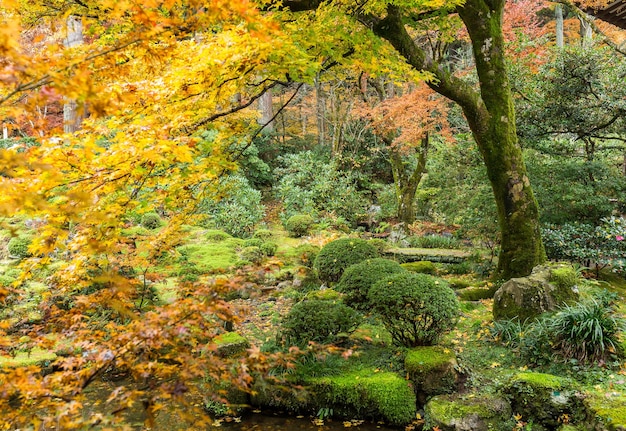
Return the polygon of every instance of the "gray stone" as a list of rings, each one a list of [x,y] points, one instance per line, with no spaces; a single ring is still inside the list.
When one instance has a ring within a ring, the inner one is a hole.
[[[507,401],[501,398],[489,395],[472,395],[461,397],[454,395],[446,395],[433,397],[425,406],[425,429],[430,429],[436,427],[442,431],[483,431],[503,429],[505,424],[511,417],[512,411]]]
[[[522,321],[533,318],[543,313],[555,310],[564,304],[573,302],[578,299],[578,293],[576,288],[552,283],[552,271],[558,268],[562,268],[564,264],[549,264],[535,267],[530,275],[526,277],[514,278],[503,284],[496,292],[494,296],[493,314],[495,319],[508,319],[516,317]]]

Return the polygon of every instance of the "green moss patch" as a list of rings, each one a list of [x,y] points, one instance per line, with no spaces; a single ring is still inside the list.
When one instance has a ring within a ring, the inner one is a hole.
[[[425,422],[424,429],[431,429],[436,427],[442,431],[470,430],[475,431],[484,431],[496,429],[504,429],[504,423],[511,418],[511,408],[505,400],[494,396],[486,395],[477,396],[473,393],[463,398],[452,396],[435,396],[425,405]]]
[[[373,369],[365,369],[336,376],[317,378],[312,379],[308,382],[320,408],[330,408],[344,417],[371,418],[382,419],[390,424],[399,425],[408,423],[415,417],[416,409],[416,397],[408,382],[393,372],[377,372]]]
[[[184,245],[176,249],[191,263],[196,265],[198,270],[202,273],[210,272],[219,269],[227,269],[233,267],[239,260],[237,251],[243,241],[235,238],[228,238],[221,241],[213,243],[195,244]]]
[[[225,357],[233,356],[243,352],[251,346],[248,340],[239,334],[235,332],[227,332],[229,333],[222,334],[218,336],[213,340],[217,347],[217,351],[218,355]]]
[[[437,269],[433,263],[429,261],[417,261],[415,262],[409,262],[401,264],[403,268],[409,271],[418,273],[435,274],[437,273]]]
[[[593,429],[623,430],[626,429],[626,394],[609,393],[607,394],[592,394],[586,401],[590,413],[595,417],[591,418],[594,422],[599,423],[599,427]]]
[[[439,346],[431,346],[427,347],[417,347],[408,351],[405,360],[405,368],[410,378],[414,383],[417,396],[419,402],[424,403],[429,396],[441,394],[450,393],[456,389],[457,377],[456,368],[457,364],[455,355],[452,351]]]
[[[36,348],[29,352],[20,352],[13,356],[0,356],[0,367],[21,367],[35,365],[45,366],[56,359],[56,354],[50,351],[38,349]]]

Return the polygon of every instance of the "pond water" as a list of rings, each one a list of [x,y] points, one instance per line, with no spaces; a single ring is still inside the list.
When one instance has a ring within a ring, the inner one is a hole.
[[[233,431],[341,431],[349,430],[360,431],[396,431],[405,429],[403,428],[395,428],[380,424],[357,421],[326,420],[321,422],[306,418],[289,417],[260,414],[252,414],[241,418],[241,422],[223,422],[220,428],[216,427],[211,428],[216,430],[221,429]]]

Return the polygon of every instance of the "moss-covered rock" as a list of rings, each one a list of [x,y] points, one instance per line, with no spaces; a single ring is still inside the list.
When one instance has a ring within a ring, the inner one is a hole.
[[[234,356],[244,351],[250,347],[250,344],[248,340],[239,334],[235,332],[228,332],[218,336],[214,339],[214,343],[217,345],[217,351],[218,355],[225,357],[229,357]]]
[[[626,430],[626,394],[603,394],[591,394],[585,401],[589,415],[589,428],[597,430],[620,431]]]
[[[506,423],[510,420],[512,413],[510,406],[506,400],[489,395],[459,397],[454,395],[441,395],[432,398],[425,406],[425,424],[424,429],[432,429],[436,427],[442,431],[467,431],[510,430],[510,426],[506,428]]]
[[[583,421],[586,416],[586,412],[582,396],[574,382],[567,378],[542,373],[528,372],[514,374],[504,388],[504,392],[510,400],[513,410],[527,421],[531,421],[549,429],[554,429],[558,427],[563,417],[567,417],[573,424]]]
[[[377,372],[372,369],[367,369],[335,376],[309,379],[310,389],[315,396],[316,408],[331,408],[334,414],[346,418],[364,418],[382,420],[393,425],[401,425],[409,423],[416,415],[416,399],[413,390],[405,379],[392,372]]]
[[[451,393],[456,389],[458,380],[458,374],[456,370],[457,364],[455,353],[440,346],[430,346],[428,347],[417,347],[409,350],[405,358],[405,369],[414,385],[418,402],[423,405],[430,396]]]
[[[477,301],[482,299],[486,299],[493,298],[496,290],[493,286],[484,285],[486,286],[480,286],[468,287],[456,290],[456,293],[460,300],[465,301]]]
[[[574,286],[570,286],[569,283],[563,282],[563,278],[559,276],[561,269],[567,264],[549,264],[535,267],[530,275],[526,277],[514,278],[504,283],[494,296],[493,314],[495,319],[508,319],[517,317],[522,321],[533,318],[543,313],[554,310],[563,304],[575,302],[578,298],[578,293]],[[552,275],[557,269],[557,276]],[[553,280],[560,280],[556,284]]]

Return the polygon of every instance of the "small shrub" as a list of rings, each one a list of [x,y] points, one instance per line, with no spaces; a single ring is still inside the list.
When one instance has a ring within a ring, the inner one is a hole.
[[[473,269],[474,265],[469,261],[465,260],[465,261],[458,263],[450,264],[446,266],[446,270],[449,274],[462,275],[469,274],[473,273]]]
[[[272,238],[273,236],[272,232],[270,230],[266,229],[259,229],[254,232],[253,237],[253,238],[257,238],[266,241]]]
[[[435,344],[442,334],[454,326],[459,312],[459,303],[453,291],[443,279],[424,274],[416,274],[408,272],[402,272],[391,276],[374,284],[370,290],[368,296],[369,301],[381,317],[383,322],[397,344],[409,347],[429,345]]]
[[[281,333],[282,338],[290,345],[306,345],[310,341],[321,343],[333,343],[337,341],[340,334],[348,334],[354,331],[361,322],[361,315],[355,310],[340,302],[315,299],[301,302],[294,305],[287,316],[283,319]]]
[[[161,218],[158,214],[154,212],[149,212],[151,213],[146,213],[142,216],[141,223],[142,226],[147,229],[152,230],[156,229],[162,226],[163,222]]]
[[[304,214],[297,214],[290,217],[285,221],[284,225],[290,236],[295,237],[302,237],[308,235],[315,221],[310,215]]]
[[[316,246],[312,244],[301,244],[296,247],[290,251],[290,255],[294,255],[298,263],[299,263],[307,267],[312,268],[316,258],[320,251],[320,247]]]
[[[16,279],[7,275],[0,275],[0,287],[7,287],[11,285]]]
[[[252,238],[252,239],[245,240],[243,244],[244,247],[260,247],[263,245],[264,241],[260,239],[256,238]]]
[[[276,243],[270,242],[265,242],[261,244],[260,248],[263,254],[268,257],[274,256],[277,250],[278,246]]]
[[[240,251],[240,256],[242,260],[257,264],[261,262],[265,256],[260,247],[254,246],[248,246],[250,247],[245,247]]]
[[[346,268],[367,259],[372,259],[379,256],[378,252],[375,247],[370,244],[366,241],[361,239],[344,238],[330,242],[323,247],[317,256],[314,265],[320,279],[324,282],[338,282]]]
[[[411,272],[429,274],[433,275],[437,273],[437,269],[433,262],[427,261],[419,261],[415,262],[411,262],[403,263],[401,266],[405,269]]]
[[[32,241],[29,237],[12,237],[9,241],[7,246],[9,255],[20,259],[25,258],[32,256],[28,249]]]
[[[226,240],[230,238],[232,238],[232,236],[225,232],[220,230],[214,229],[208,229],[204,236],[208,241],[213,242],[221,242]]]
[[[368,299],[368,293],[374,283],[393,274],[405,271],[400,264],[394,261],[382,258],[377,258],[373,259],[368,259],[347,268],[336,287],[337,291],[341,292],[345,294],[344,301],[349,305],[359,310],[366,310],[371,308]]]

